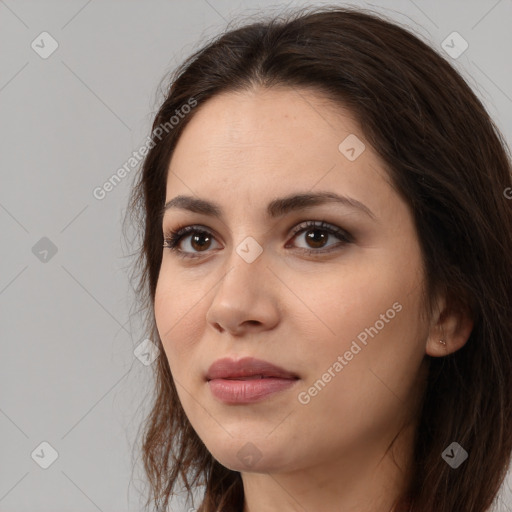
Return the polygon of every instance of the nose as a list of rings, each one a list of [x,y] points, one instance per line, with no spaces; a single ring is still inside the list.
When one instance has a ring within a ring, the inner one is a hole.
[[[214,295],[206,317],[207,323],[219,332],[228,332],[234,336],[240,336],[247,332],[258,332],[274,328],[279,321],[278,292],[277,286],[279,282],[267,266],[268,264],[263,252],[255,261],[248,263],[234,252],[234,257],[230,259],[230,265],[226,273],[214,290]]]

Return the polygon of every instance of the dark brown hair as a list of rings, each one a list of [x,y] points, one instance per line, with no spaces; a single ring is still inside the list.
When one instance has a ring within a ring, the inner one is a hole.
[[[500,132],[471,88],[452,66],[420,38],[377,13],[366,10],[326,6],[304,8],[227,30],[189,57],[173,74],[154,121],[152,134],[164,132],[149,150],[130,199],[129,211],[142,235],[133,274],[137,277],[137,290],[145,315],[146,334],[160,346],[162,356],[154,363],[156,384],[152,408],[145,421],[142,448],[144,467],[151,491],[146,504],[163,511],[181,482],[189,492],[199,484],[206,485],[200,511],[240,512],[244,504],[241,473],[227,469],[214,459],[193,429],[182,408],[154,321],[153,307],[163,248],[161,211],[165,201],[167,168],[180,135],[201,105],[219,93],[277,86],[316,91],[354,114],[367,139],[386,164],[392,185],[410,205],[421,246],[425,271],[428,315],[432,313],[432,298],[439,292],[444,293],[451,308],[469,311],[475,325],[466,344],[453,354],[431,360],[415,446],[411,486],[397,504],[403,506],[410,498],[415,512],[485,512],[491,505],[505,477],[512,450],[512,202],[507,196],[512,185],[510,151]],[[444,461],[440,454],[455,440],[470,454],[462,466],[455,470]],[[173,127],[168,120],[178,112],[186,112]],[[193,100],[196,108],[182,109]]]

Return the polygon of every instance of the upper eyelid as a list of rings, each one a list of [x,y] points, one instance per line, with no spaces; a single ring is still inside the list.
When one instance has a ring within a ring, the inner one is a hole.
[[[316,228],[339,230],[348,234],[348,231],[340,226],[330,222],[321,220],[307,220],[296,223],[286,231],[292,231],[294,235],[301,230],[310,227],[318,227]],[[214,229],[202,224],[184,224],[180,227],[174,228],[170,227],[168,228],[163,227],[164,237],[166,233],[179,233],[184,232],[183,235],[187,235],[191,234],[187,230],[191,231],[193,229],[197,231],[205,231],[214,235],[217,231]]]

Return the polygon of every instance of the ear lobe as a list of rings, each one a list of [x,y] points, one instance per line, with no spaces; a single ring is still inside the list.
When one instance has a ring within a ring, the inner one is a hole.
[[[469,338],[474,326],[474,322],[468,308],[452,309],[445,307],[431,327],[426,344],[426,353],[431,356],[436,357],[442,357],[455,352],[464,346]]]

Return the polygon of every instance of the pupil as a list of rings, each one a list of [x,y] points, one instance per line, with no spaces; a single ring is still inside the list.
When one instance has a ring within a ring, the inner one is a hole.
[[[314,244],[318,244],[319,245],[314,245],[315,249],[317,247],[321,247],[325,241],[325,232],[324,234],[321,230],[315,229],[313,229],[307,232],[307,239]],[[311,234],[313,233],[320,233],[320,235],[319,239],[313,235]]]
[[[197,234],[193,236],[192,241],[192,245],[196,250],[199,249],[203,248],[206,246],[203,244],[199,243],[198,247],[194,246],[197,244],[197,241],[202,239],[203,238],[209,240],[209,236],[206,234]]]

